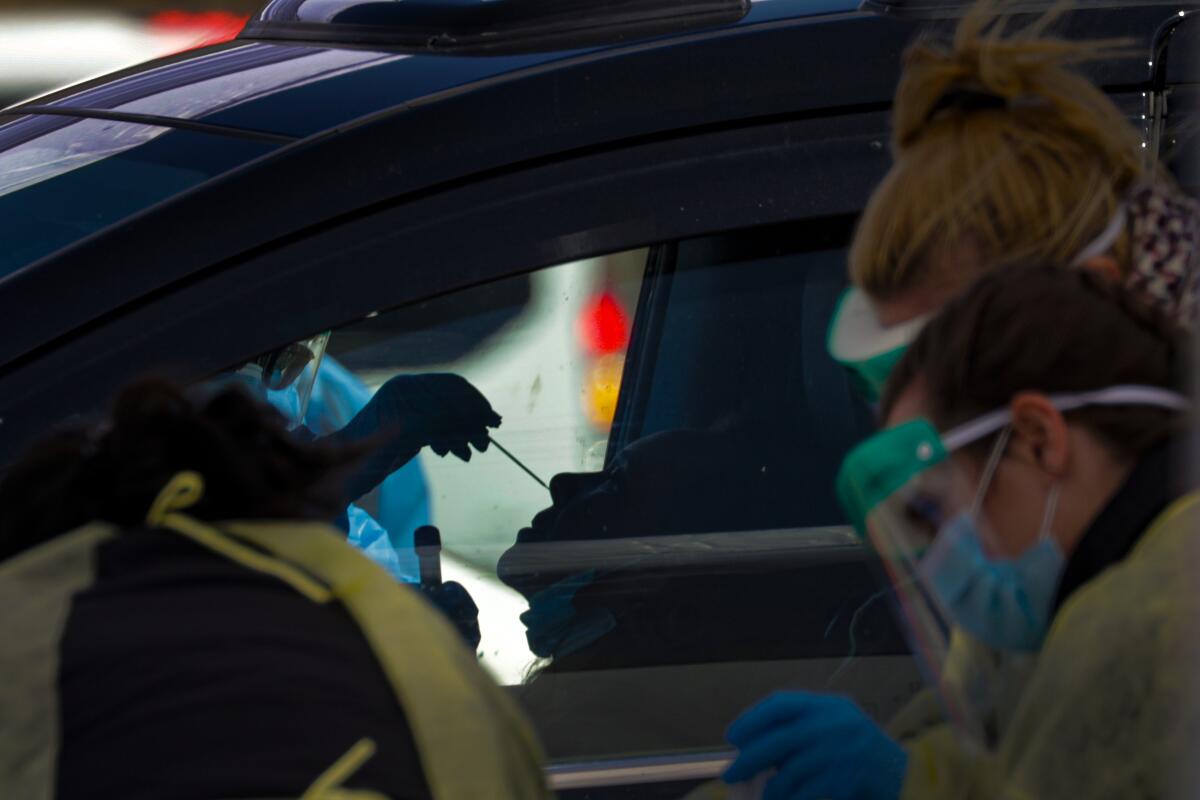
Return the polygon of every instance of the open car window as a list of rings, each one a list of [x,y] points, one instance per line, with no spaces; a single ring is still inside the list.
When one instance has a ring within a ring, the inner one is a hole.
[[[485,452],[473,451],[469,461],[425,449],[356,501],[345,523],[348,539],[405,583],[423,580],[417,530],[431,525],[441,534],[440,581],[462,584],[478,608],[480,662],[525,705],[555,762],[719,752],[725,726],[742,708],[770,690],[790,686],[849,693],[881,720],[895,712],[920,684],[868,556],[834,502],[833,480],[842,455],[871,429],[871,414],[824,348],[826,327],[845,282],[845,247],[852,221],[836,218],[675,242],[557,265],[379,313],[330,333],[303,422],[315,435],[329,435],[344,426],[384,387],[407,376],[453,374],[477,389],[503,419]]]

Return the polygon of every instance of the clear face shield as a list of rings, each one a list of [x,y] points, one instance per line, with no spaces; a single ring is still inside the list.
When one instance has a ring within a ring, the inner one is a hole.
[[[995,668],[1000,663],[1019,665],[1036,651],[1049,621],[1063,559],[1049,532],[1058,492],[1052,491],[1046,505],[1042,528],[1036,543],[1022,553],[1006,557],[981,512],[983,498],[1008,441],[1011,413],[1004,408],[943,433],[926,419],[916,419],[879,432],[850,452],[842,464],[837,483],[839,497],[858,531],[877,555],[912,651],[929,685],[935,689],[946,716],[966,742],[987,750],[996,743],[996,720],[1014,700],[1019,671]],[[1150,405],[1177,411],[1188,407],[1184,397],[1158,387],[1120,386],[1094,392],[1049,396],[1060,412],[1095,405]],[[984,467],[954,457],[963,448],[991,436],[996,440]],[[990,651],[987,668],[963,668],[964,650]]]
[[[268,402],[286,418],[290,430],[303,424],[329,338],[329,331],[314,336],[288,345],[255,358],[239,367],[234,374],[256,394]]]
[[[985,723],[977,712],[978,705],[963,695],[960,685],[946,674],[955,627],[953,618],[925,577],[922,565],[946,520],[952,519],[971,505],[968,478],[956,469],[944,440],[927,420],[916,420],[880,432],[849,453],[838,475],[838,494],[858,530],[876,555],[913,654],[928,684],[935,688],[947,719],[973,742],[981,746],[987,742]]]

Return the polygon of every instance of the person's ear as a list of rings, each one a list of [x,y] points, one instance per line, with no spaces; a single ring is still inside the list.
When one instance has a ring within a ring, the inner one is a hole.
[[[1079,268],[1091,270],[1099,273],[1108,279],[1116,282],[1120,282],[1122,278],[1121,269],[1116,259],[1110,254],[1106,253],[1088,258],[1078,264]]]
[[[1062,414],[1045,395],[1034,392],[1021,392],[1011,400],[1012,432],[1011,449],[1052,476],[1059,477],[1066,471],[1070,458],[1070,437],[1067,424]]]

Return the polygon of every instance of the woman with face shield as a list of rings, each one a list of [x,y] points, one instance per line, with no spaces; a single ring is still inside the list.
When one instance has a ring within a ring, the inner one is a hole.
[[[893,165],[871,197],[859,221],[848,258],[853,288],[845,295],[829,330],[830,355],[849,369],[867,396],[876,400],[891,368],[933,312],[982,274],[1014,265],[1043,263],[1106,271],[1184,327],[1192,327],[1200,307],[1200,205],[1180,192],[1152,161],[1142,136],[1103,91],[1070,68],[1078,63],[1146,57],[1123,49],[1121,42],[1072,42],[1043,36],[1052,15],[1015,34],[1005,35],[1005,20],[994,15],[1005,6],[984,0],[967,13],[950,42],[921,41],[907,52],[891,115]]]
[[[887,735],[848,700],[805,693],[776,694],[733,724],[728,738],[741,752],[725,778],[736,783],[766,773],[768,798],[1170,797],[1185,792],[1185,764],[1200,727],[1200,713],[1188,691],[1194,656],[1193,588],[1197,578],[1195,532],[1200,529],[1200,493],[1188,493],[1178,484],[1174,447],[1184,432],[1188,402],[1178,393],[1180,357],[1176,328],[1130,293],[1097,273],[1039,266],[986,276],[932,320],[896,366],[882,399],[883,430],[851,452],[839,472],[838,494],[860,533],[879,556],[914,651],[939,702],[943,721],[909,737]]]

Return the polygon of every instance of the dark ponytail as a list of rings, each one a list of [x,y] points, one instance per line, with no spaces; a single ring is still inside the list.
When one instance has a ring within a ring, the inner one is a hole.
[[[198,472],[206,479],[203,499],[187,512],[201,519],[276,518],[333,520],[345,506],[338,477],[359,456],[357,452],[301,442],[286,430],[282,417],[239,387],[231,387],[200,401],[167,383],[148,379],[128,386],[116,399],[108,420],[100,424],[61,430],[46,437],[10,468],[0,483],[0,560],[97,519],[125,528],[141,524],[158,492],[173,475],[186,469]]]
[[[1036,391],[1048,394],[1087,391],[1128,383],[1183,391],[1186,335],[1128,290],[1096,271],[1055,266],[1017,267],[988,274],[947,305],[924,329],[890,376],[881,407],[886,417],[903,391],[917,380],[924,382],[934,423],[944,430],[1005,405],[1020,391]],[[1167,410],[1142,406],[1088,407],[1071,413],[1071,418],[1091,428],[1122,456],[1135,458],[1181,430],[1186,416]]]

